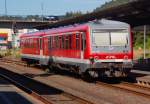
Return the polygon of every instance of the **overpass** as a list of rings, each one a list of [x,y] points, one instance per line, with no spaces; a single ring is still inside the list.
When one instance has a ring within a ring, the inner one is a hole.
[[[59,21],[55,23],[52,23],[44,25],[35,26],[35,28],[40,29],[44,29],[56,27],[69,25],[79,23],[83,23],[88,21],[92,21],[92,20],[104,18],[109,19],[121,21],[129,23],[132,27],[148,24],[150,24],[150,4],[149,0],[131,0],[131,1],[125,4],[124,4],[117,6],[105,9],[95,12],[94,12],[87,14],[76,17],[63,20]]]
[[[47,25],[53,22],[43,21],[28,21],[14,20],[0,20],[0,28],[14,28],[21,29],[26,28],[30,29],[36,26],[43,25]]]

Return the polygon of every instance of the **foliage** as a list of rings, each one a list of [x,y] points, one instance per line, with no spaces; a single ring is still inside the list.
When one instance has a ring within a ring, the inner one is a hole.
[[[38,15],[34,15],[22,16],[12,16],[6,15],[8,16],[0,16],[0,20],[26,20],[24,21],[28,20],[26,21],[32,21],[36,20],[37,21],[41,21],[42,19],[42,17]]]
[[[14,49],[1,50],[0,51],[0,57],[7,57],[20,58],[20,50],[18,49],[12,48]]]
[[[94,12],[99,11],[104,9],[109,8],[123,4],[127,3],[132,0],[113,0],[109,2],[105,2],[105,4],[101,5],[101,6],[96,8],[94,11]]]
[[[145,33],[141,32],[134,32],[133,35],[133,40],[134,54],[136,58],[142,58],[143,56],[143,52],[144,46],[143,41],[144,43],[144,35],[143,34]],[[150,58],[150,32],[147,32],[146,37],[146,58]]]
[[[78,12],[67,12],[64,17],[64,18],[68,18],[75,17],[82,15],[82,12],[80,11],[76,11]]]

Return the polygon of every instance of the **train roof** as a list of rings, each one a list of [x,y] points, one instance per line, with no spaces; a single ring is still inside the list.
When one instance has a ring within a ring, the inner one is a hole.
[[[84,30],[88,28],[88,26],[91,28],[99,28],[104,29],[108,28],[106,29],[110,28],[112,29],[116,28],[114,29],[123,28],[128,28],[129,26],[129,24],[123,22],[110,20],[102,19],[100,20],[96,20],[92,21],[82,24],[76,24],[62,27],[49,29],[45,30],[41,30],[36,32],[28,33],[23,34],[21,37],[25,37],[36,36],[42,36],[46,33],[47,34],[53,34],[58,33],[69,32],[73,31]]]
[[[111,20],[102,19],[100,20],[96,20],[86,23],[92,27],[98,27],[103,29],[104,28],[128,28],[129,26],[130,25],[124,22],[117,21]]]

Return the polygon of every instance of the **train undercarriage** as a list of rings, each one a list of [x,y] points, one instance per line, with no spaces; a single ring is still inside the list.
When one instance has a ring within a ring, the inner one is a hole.
[[[56,67],[58,71],[59,69],[63,70],[67,70],[67,71],[75,73],[81,75],[83,77],[89,77],[93,78],[104,77],[127,77],[129,75],[130,71],[132,68],[132,64],[130,63],[105,63],[107,62],[103,63],[99,63],[91,64],[86,66],[86,70],[85,68],[84,71],[80,68],[84,68],[80,66],[73,64],[75,65],[67,64],[60,63],[50,62],[52,63],[48,63],[48,65],[41,65],[43,69],[47,69],[45,70],[48,71],[48,72],[53,70],[54,71]],[[22,60],[26,62],[29,67],[32,64],[38,64],[40,65],[39,61],[38,60],[23,58]]]

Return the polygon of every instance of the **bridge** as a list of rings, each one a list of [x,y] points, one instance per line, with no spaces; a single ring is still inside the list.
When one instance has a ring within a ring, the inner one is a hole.
[[[124,4],[110,8],[105,9],[95,12],[94,12],[80,16],[63,20],[60,21],[55,23],[51,23],[47,25],[40,25],[35,27],[35,28],[40,29],[44,29],[49,28],[62,26],[74,24],[79,23],[83,23],[88,21],[92,21],[92,20],[104,18],[109,19],[121,21],[129,23],[132,27],[148,24],[150,24],[150,4],[149,0],[131,0],[131,1],[125,4]]]
[[[30,29],[36,26],[43,25],[47,25],[53,22],[43,21],[28,21],[14,20],[0,20],[0,28],[14,28],[21,29],[26,28]]]

